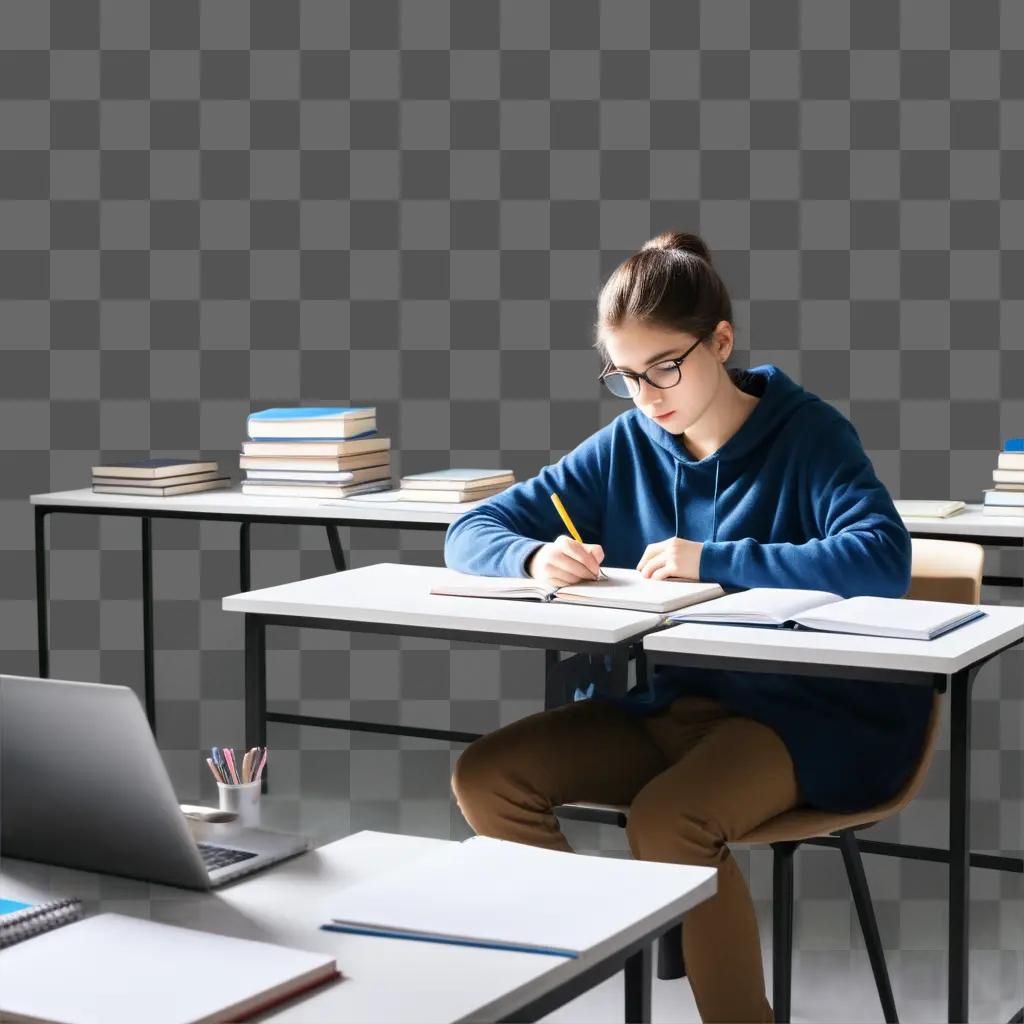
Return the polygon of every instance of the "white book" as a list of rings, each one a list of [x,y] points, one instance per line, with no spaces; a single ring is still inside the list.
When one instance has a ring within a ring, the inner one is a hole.
[[[292,949],[273,944],[212,934],[108,912],[70,924],[4,950],[0,957],[0,1020],[49,1024],[203,1024],[244,1019],[339,976],[334,957]]]
[[[993,479],[995,483],[1024,483],[1024,469],[995,469],[993,472]]]
[[[896,638],[930,640],[985,613],[974,604],[860,596],[843,599],[840,595],[824,591],[778,588],[754,588],[725,595],[691,609],[674,613],[667,617],[674,622],[699,622],[717,624],[781,627],[796,626],[814,630]]]
[[[691,906],[716,892],[715,868],[568,853],[482,836],[475,836],[436,851],[337,893],[325,909],[331,919],[325,929],[380,934],[394,938],[425,939],[576,957],[661,910],[672,901],[688,898]]]
[[[470,490],[443,490],[407,489],[403,482],[396,498],[403,501],[434,502],[449,504],[460,504],[475,501],[495,495],[507,489],[507,485],[502,484],[495,487],[477,488]]]
[[[1024,452],[1009,452],[1003,451],[998,454],[997,461],[997,466],[999,469],[1024,470]]]
[[[285,481],[305,483],[339,483],[353,481],[354,473],[350,471],[283,470],[270,469],[246,469],[246,480],[263,481]]]
[[[999,490],[993,489],[985,489],[984,505],[989,506],[1024,508],[1024,490]]]
[[[513,470],[495,469],[451,468],[415,474],[404,475],[400,481],[401,487],[414,490],[419,489],[435,490],[450,489],[456,491],[480,489],[503,486],[514,482]]]
[[[430,590],[430,594],[507,599],[529,599],[614,608],[646,612],[663,613],[709,600],[723,594],[720,584],[672,579],[662,580],[647,579],[637,570],[602,566],[607,579],[590,581],[559,587],[528,577],[499,577],[463,574],[457,582],[436,585]]]
[[[339,498],[365,492],[391,488],[390,478],[386,479],[347,484],[304,484],[284,482],[279,483],[263,482],[243,482],[241,486],[242,493],[267,497],[300,497],[317,498],[330,497]]]
[[[1002,506],[986,504],[982,509],[983,514],[989,516],[1004,516],[1020,518],[1024,515],[1024,509],[1012,506]]]
[[[945,518],[965,510],[965,503],[960,500],[895,500],[894,504],[899,515],[903,518]]]
[[[309,457],[344,458],[372,452],[389,451],[391,443],[391,438],[375,435],[368,438],[330,441],[291,440],[281,441],[243,441],[242,450],[244,456],[267,457],[303,458]]]

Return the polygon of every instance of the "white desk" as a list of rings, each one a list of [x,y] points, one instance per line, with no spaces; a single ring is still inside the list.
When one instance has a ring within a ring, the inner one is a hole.
[[[949,850],[859,841],[861,850],[913,859],[946,862],[949,866],[949,1021],[966,1022],[968,1002],[969,870],[971,866],[1021,871],[1020,859],[970,853],[970,771],[971,687],[977,671],[987,661],[1024,640],[1024,610],[983,604],[986,615],[929,642],[800,630],[686,623],[652,634],[643,643],[651,668],[657,664],[747,671],[835,677],[862,680],[867,684],[914,683],[950,693],[950,785]],[[817,845],[836,845],[824,838]]]
[[[339,526],[443,531],[465,511],[480,504],[482,500],[453,506],[394,500],[395,491],[332,500],[267,497],[241,494],[241,487],[168,497],[94,493],[90,488],[31,495],[35,521],[35,558],[39,676],[49,676],[48,585],[46,551],[46,518],[56,513],[132,517],[141,520],[144,704],[151,727],[156,730],[153,619],[152,522],[157,517],[239,523],[239,589],[249,590],[251,578],[250,530],[254,523],[266,523],[325,526],[335,568],[340,571],[346,568],[345,556],[337,530]]]
[[[627,1019],[650,1020],[650,944],[689,909],[715,892],[714,868],[678,866],[678,882],[666,888],[662,907],[616,932],[577,959],[321,931],[319,926],[327,921],[332,896],[345,887],[437,848],[444,840],[362,831],[212,893],[200,893],[10,859],[0,862],[0,882],[4,896],[34,901],[55,896],[76,896],[86,901],[87,912],[111,911],[149,918],[202,931],[266,941],[334,955],[345,979],[291,1003],[261,1019],[285,1022],[412,1022],[536,1020],[625,967],[628,994]]]
[[[544,649],[546,653],[545,705],[563,704],[572,686],[588,674],[608,675],[608,686],[625,690],[630,655],[641,650],[642,637],[660,624],[663,618],[657,614],[533,601],[430,595],[432,585],[460,575],[447,568],[382,563],[375,565],[224,597],[222,608],[245,615],[245,681],[246,745],[265,745],[267,721],[379,732],[457,742],[471,742],[476,734],[268,712],[266,706],[266,627],[283,626],[406,635]],[[559,661],[559,651],[573,651],[586,657]],[[610,658],[610,668],[597,667],[594,660]]]
[[[979,503],[966,503],[965,510],[944,519],[929,517],[903,517],[903,521],[910,533],[916,536],[932,536],[950,539],[973,539],[978,538],[977,542],[982,542],[1020,546],[1024,543],[1024,516],[1003,516],[987,515],[982,512],[983,505]]]

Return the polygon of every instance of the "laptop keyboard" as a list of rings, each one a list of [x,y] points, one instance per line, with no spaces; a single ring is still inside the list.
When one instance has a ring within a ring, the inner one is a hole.
[[[197,845],[207,870],[211,871],[232,865],[236,863],[256,857],[258,855],[252,852],[226,848],[204,843],[198,843]]]

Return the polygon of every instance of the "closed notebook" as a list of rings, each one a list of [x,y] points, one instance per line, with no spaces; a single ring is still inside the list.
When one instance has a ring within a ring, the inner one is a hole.
[[[963,511],[966,507],[964,502],[960,500],[896,500],[894,504],[899,515],[904,518],[945,518]]]
[[[466,491],[503,487],[514,482],[514,474],[512,470],[499,469],[495,470],[464,468],[451,468],[422,473],[404,475],[400,482],[402,488],[410,489]]]
[[[242,445],[242,453],[246,456],[285,458],[299,458],[316,457],[340,459],[372,452],[388,452],[391,446],[391,439],[377,435],[371,431],[372,436],[358,439],[313,441],[309,440],[296,440],[274,441],[270,440],[244,441]]]
[[[0,1020],[69,1024],[192,1024],[243,1020],[339,976],[333,956],[291,949],[267,943],[216,935],[138,918],[108,913],[87,918],[4,950],[0,957]]]
[[[338,892],[325,901],[326,929],[399,938],[471,945],[568,957],[576,957],[652,916],[676,900],[687,899],[685,909],[716,892],[715,868],[568,853],[484,836],[476,836],[447,846]]]
[[[120,494],[129,494],[153,497],[168,497],[230,487],[232,480],[228,477],[218,477],[213,479],[187,484],[173,484],[169,482],[165,485],[157,487],[147,486],[135,486],[129,481],[125,481],[124,485],[118,484],[94,484],[92,488],[94,493]]]
[[[930,640],[985,613],[976,606],[970,604],[859,596],[845,599],[831,592],[780,588],[754,588],[723,596],[698,607],[674,613],[667,617],[674,622],[700,622],[718,624],[802,628],[825,631],[896,638]]]
[[[608,580],[590,581],[559,587],[527,577],[496,577],[461,574],[462,579],[451,583],[439,584],[429,590],[431,594],[508,599],[529,599],[614,608],[645,612],[663,613],[709,600],[724,593],[718,583],[647,579],[636,570],[602,566]]]
[[[202,461],[160,458],[140,460],[110,465],[92,466],[92,475],[100,477],[155,479],[216,471],[218,467],[217,461]]]
[[[253,482],[243,482],[241,488],[242,494],[267,497],[338,498],[361,493],[391,488],[390,477],[380,480],[342,484],[316,484]]]
[[[397,496],[398,500],[407,501],[432,502],[447,504],[457,504],[475,501],[500,493],[506,489],[508,485],[504,484],[493,487],[475,488],[471,490],[443,490],[407,489],[403,481]]]

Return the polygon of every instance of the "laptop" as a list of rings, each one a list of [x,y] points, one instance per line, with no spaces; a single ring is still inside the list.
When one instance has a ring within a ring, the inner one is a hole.
[[[198,890],[214,888],[312,848],[306,837],[260,829],[200,824],[196,838],[181,809],[138,698],[128,687],[0,674],[0,850],[4,856],[124,876]]]

